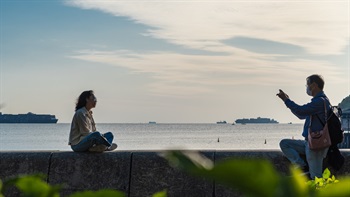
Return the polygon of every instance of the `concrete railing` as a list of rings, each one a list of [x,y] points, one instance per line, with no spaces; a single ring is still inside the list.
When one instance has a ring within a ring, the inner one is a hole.
[[[138,152],[124,151],[106,152],[101,154],[93,153],[81,153],[52,151],[32,152],[3,152],[0,152],[0,179],[5,180],[10,177],[22,174],[42,173],[47,175],[47,182],[52,185],[61,184],[64,186],[61,191],[61,196],[66,196],[74,192],[87,190],[112,189],[120,190],[130,197],[139,196],[141,197],[150,196],[156,192],[166,189],[169,197],[176,196],[189,196],[194,197],[199,196],[203,197],[238,196],[242,195],[238,192],[232,191],[219,184],[199,178],[191,176],[177,169],[170,167],[165,159],[159,156],[157,151],[148,151]],[[263,158],[271,161],[277,171],[283,174],[288,174],[289,161],[285,158],[279,150],[241,150],[233,151],[202,151],[200,152],[213,161],[217,161],[229,158]],[[350,150],[341,150],[342,154],[346,157],[345,163],[341,170],[337,172],[333,171],[336,176],[350,175]],[[18,192],[13,188],[5,192],[5,196],[19,196]]]

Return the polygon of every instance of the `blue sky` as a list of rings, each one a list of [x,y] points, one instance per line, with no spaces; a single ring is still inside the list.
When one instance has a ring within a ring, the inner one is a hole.
[[[181,122],[208,123],[223,120],[231,122],[238,118],[259,117],[267,117],[276,119],[281,122],[299,122],[275,95],[281,87],[296,103],[303,104],[310,100],[305,91],[305,77],[315,73],[323,75],[326,81],[325,91],[335,106],[350,93],[349,37],[350,33],[350,0],[340,1],[162,1],[134,1],[30,0],[26,1],[2,0],[0,4],[1,8],[0,50],[1,64],[0,104],[2,113],[53,113],[59,118],[59,122],[70,122],[74,112],[75,100],[82,91],[93,89],[98,99],[97,107],[94,111],[96,122]]]

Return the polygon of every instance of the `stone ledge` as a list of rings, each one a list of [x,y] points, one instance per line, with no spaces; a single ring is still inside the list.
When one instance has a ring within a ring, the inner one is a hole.
[[[158,155],[158,153],[152,152],[134,152],[132,160],[132,170],[130,184],[130,188],[131,188],[129,196],[151,196],[156,192],[161,191],[167,189],[168,196],[192,196],[211,197],[214,190],[214,182],[206,180],[191,176],[180,170],[175,169],[168,165],[168,161]],[[202,152],[202,154],[214,161],[214,152]]]
[[[65,152],[55,151],[40,151],[36,152],[22,151],[0,151],[0,179],[3,180],[16,175],[23,174],[43,173],[47,175],[47,182],[51,184],[64,184],[64,188],[61,192],[61,196],[66,196],[74,192],[83,190],[116,189],[125,192],[129,197],[140,196],[149,196],[155,192],[167,189],[168,196],[242,196],[240,193],[233,191],[213,182],[190,176],[180,171],[169,166],[167,161],[158,155],[158,151],[124,151],[106,152],[102,154]],[[214,162],[230,158],[258,158],[270,160],[275,167],[277,171],[283,174],[288,174],[289,161],[283,156],[280,150],[210,150],[201,152]],[[333,172],[337,177],[345,175],[350,176],[350,149],[340,150],[346,158],[345,164],[341,170],[337,172]],[[5,193],[5,196],[19,196],[17,191],[12,188]]]
[[[53,153],[50,163],[49,177],[48,182],[53,185],[62,184],[65,186],[61,191],[61,195],[64,196],[79,191],[83,191],[87,189],[92,190],[98,190],[102,188],[107,189],[115,189],[127,193],[129,189],[130,165],[132,152],[107,152],[102,154],[65,152]]]
[[[23,174],[36,174],[34,173],[48,174],[49,170],[49,163],[52,152],[45,152],[47,151],[39,152],[24,152],[17,151],[15,152],[0,152],[0,180],[2,180]],[[19,196],[19,193],[16,188],[10,187],[5,195],[6,196]]]

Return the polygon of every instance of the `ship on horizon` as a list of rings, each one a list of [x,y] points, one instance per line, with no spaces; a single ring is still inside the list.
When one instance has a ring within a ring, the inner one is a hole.
[[[46,114],[36,114],[29,112],[26,114],[2,114],[2,112],[0,112],[0,123],[53,123],[53,124],[57,123],[58,119],[54,116],[56,115]]]
[[[273,119],[265,118],[257,117],[259,118],[251,118],[247,119],[249,118],[237,119],[235,122],[238,124],[267,124],[271,123],[278,124],[279,122]]]

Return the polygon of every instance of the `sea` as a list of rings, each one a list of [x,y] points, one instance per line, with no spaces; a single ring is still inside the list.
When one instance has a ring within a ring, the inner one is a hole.
[[[303,126],[302,124],[248,124],[244,125],[238,124],[234,125],[228,124],[202,124],[159,123],[155,124],[141,123],[116,123],[112,124],[96,124],[97,130],[103,133],[109,131],[114,134],[114,142],[118,144],[118,150],[124,151],[133,150],[145,151],[152,150],[186,149],[193,150],[230,150],[279,149],[279,142],[283,139],[302,139],[301,135]],[[34,150],[39,151],[71,151],[68,141],[70,128],[70,124],[66,123],[59,123],[57,124],[0,124],[0,151],[30,151]]]

